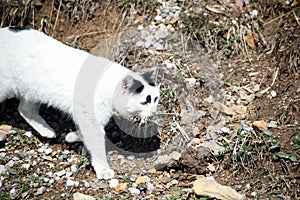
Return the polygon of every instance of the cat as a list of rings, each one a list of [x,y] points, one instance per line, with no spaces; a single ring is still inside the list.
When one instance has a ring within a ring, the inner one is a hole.
[[[104,127],[114,113],[127,118],[135,115],[144,121],[156,113],[160,96],[159,89],[156,82],[157,78],[158,68],[156,67],[141,73],[137,73],[105,58],[92,55],[88,52],[70,47],[51,37],[30,27],[8,27],[0,29],[0,102],[12,94],[21,100],[17,110],[27,123],[42,136],[48,138],[56,138],[56,133],[39,114],[40,105],[45,104],[58,109],[70,115],[79,130],[67,134],[66,141],[70,142],[81,141],[90,153],[91,163],[98,179],[109,179],[114,177],[114,172],[107,163],[105,144],[105,132]]]

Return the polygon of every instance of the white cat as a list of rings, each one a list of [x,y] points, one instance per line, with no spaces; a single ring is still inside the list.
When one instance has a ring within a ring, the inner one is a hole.
[[[0,102],[4,100],[8,95],[16,95],[20,100],[18,111],[24,119],[43,137],[52,138],[56,137],[56,133],[44,120],[39,114],[39,109],[41,104],[47,104],[69,114],[73,119],[79,130],[78,131],[67,134],[66,140],[70,142],[78,141],[82,141],[89,152],[91,156],[91,163],[99,179],[108,179],[114,177],[114,172],[107,163],[105,145],[105,133],[104,128],[114,112],[124,117],[135,116],[145,119],[153,115],[157,110],[157,106],[159,99],[159,90],[156,84],[157,68],[141,73],[135,73],[124,67],[116,63],[101,57],[94,56],[84,51],[67,46],[43,33],[27,27],[22,28],[14,27],[0,29]]]

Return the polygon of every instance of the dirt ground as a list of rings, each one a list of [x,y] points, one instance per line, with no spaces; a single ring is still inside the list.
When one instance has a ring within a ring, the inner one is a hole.
[[[58,153],[53,158],[59,157],[60,153],[67,150],[81,162],[77,165],[83,170],[76,174],[75,180],[80,180],[79,186],[65,187],[66,180],[57,181],[51,187],[43,183],[36,187],[24,184],[16,179],[27,180],[27,176],[33,176],[38,167],[33,167],[26,171],[10,172],[3,181],[0,191],[0,199],[73,199],[72,194],[79,192],[103,199],[167,199],[215,199],[211,197],[198,195],[192,190],[193,182],[200,176],[213,176],[218,183],[228,186],[245,195],[247,199],[300,199],[300,169],[299,165],[300,153],[300,81],[299,77],[300,51],[300,4],[296,0],[289,3],[282,1],[255,2],[245,1],[221,1],[201,2],[170,1],[182,8],[177,20],[170,22],[175,31],[170,34],[177,34],[185,38],[186,50],[169,49],[158,51],[136,46],[132,38],[120,33],[129,33],[141,26],[148,27],[153,23],[160,24],[155,18],[158,14],[157,10],[165,6],[161,1],[133,0],[129,1],[94,1],[43,0],[24,3],[20,1],[0,1],[1,26],[17,25],[22,26],[32,26],[68,45],[113,59],[134,70],[144,69],[154,65],[160,65],[165,76],[169,75],[166,60],[174,62],[184,83],[187,78],[194,78],[196,83],[182,94],[175,92],[165,93],[174,82],[163,82],[164,92],[160,101],[162,111],[166,113],[177,113],[176,117],[167,115],[164,119],[161,132],[147,141],[131,138],[117,131],[113,122],[107,127],[108,137],[114,143],[121,143],[120,148],[136,152],[149,152],[163,148],[168,141],[173,140],[176,146],[175,132],[169,133],[172,128],[171,120],[182,122],[186,115],[181,100],[187,104],[190,100],[197,115],[196,119],[184,127],[191,140],[191,145],[178,145],[181,150],[181,158],[171,164],[152,171],[136,171],[128,159],[123,166],[112,165],[117,171],[117,178],[120,182],[132,185],[136,178],[143,175],[150,177],[155,189],[151,191],[139,188],[142,194],[133,197],[128,191],[117,191],[113,188],[108,187],[109,181],[97,182],[97,188],[83,186],[85,182],[94,182],[95,174],[82,152],[82,143],[68,144],[63,139],[63,134],[74,128],[72,121],[66,116],[52,108],[43,107],[42,114],[52,127],[62,136],[53,141],[45,140],[32,131],[36,138],[29,142],[16,134],[8,135],[7,141],[1,144],[1,148],[6,148],[5,157],[0,159],[0,164],[5,165],[20,152],[32,148],[36,150],[40,148],[39,143],[47,144]],[[7,125],[18,133],[23,134],[31,129],[17,112],[18,101],[12,97],[0,105],[0,125]],[[213,154],[213,147],[204,149],[201,145],[211,136],[222,147],[222,151]],[[41,196],[36,194],[39,187],[43,185],[48,188]],[[17,195],[11,196],[12,185],[19,189]],[[212,127],[216,128],[216,136],[210,135]],[[207,99],[211,95],[216,101],[211,104]],[[64,168],[60,165],[55,165],[56,172]],[[238,106],[246,111],[232,111]],[[259,11],[257,16],[251,17],[254,11]],[[220,103],[221,107],[216,106],[217,99]],[[121,46],[116,40],[121,38]],[[199,118],[201,112],[207,113]],[[219,127],[221,120],[226,121]],[[111,154],[112,160],[117,155]],[[226,132],[225,127],[231,130]]]

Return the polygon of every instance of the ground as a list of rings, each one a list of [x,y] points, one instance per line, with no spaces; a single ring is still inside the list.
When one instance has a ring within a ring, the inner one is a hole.
[[[128,154],[117,153],[113,151],[109,152],[110,163],[117,173],[118,187],[111,185],[113,181],[97,180],[81,143],[69,144],[64,141],[65,134],[76,127],[68,117],[53,108],[42,107],[41,114],[60,135],[56,140],[48,140],[40,137],[19,115],[17,111],[18,100],[12,97],[0,104],[0,130],[8,134],[0,149],[0,165],[6,168],[1,175],[0,199],[74,199],[73,194],[77,192],[103,199],[213,199],[214,195],[210,197],[196,194],[193,189],[193,182],[200,177],[213,177],[218,183],[228,186],[250,199],[298,199],[300,195],[299,185],[300,179],[299,163],[300,155],[300,114],[299,110],[300,82],[299,78],[300,44],[299,4],[296,0],[286,1],[251,2],[247,1],[154,1],[142,0],[100,1],[34,0],[25,2],[21,1],[0,1],[1,26],[17,25],[22,26],[32,26],[68,45],[99,55],[108,57],[135,71],[143,70],[155,66],[160,66],[161,97],[156,130],[159,134],[146,139],[137,139],[118,130],[116,121],[110,122],[106,129],[109,139]],[[170,159],[166,164],[158,159]],[[137,158],[143,153],[147,158]],[[147,180],[139,181],[145,175]],[[153,155],[157,151],[159,155]]]

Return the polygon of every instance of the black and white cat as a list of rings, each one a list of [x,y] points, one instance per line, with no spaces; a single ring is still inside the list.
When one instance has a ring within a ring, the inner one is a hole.
[[[56,137],[56,133],[45,121],[39,114],[39,109],[41,104],[46,104],[55,107],[68,114],[72,117],[79,130],[66,135],[66,140],[70,142],[78,141],[82,141],[89,152],[91,156],[91,163],[99,179],[108,179],[114,177],[114,172],[107,163],[105,145],[105,133],[104,128],[113,114],[116,113],[124,117],[136,116],[142,119],[146,119],[154,114],[157,110],[157,106],[160,96],[158,87],[156,87],[157,68],[152,69],[143,73],[135,73],[124,67],[116,63],[101,57],[94,56],[84,51],[72,48],[48,36],[43,33],[27,27],[22,28],[14,27],[0,28],[0,102],[4,100],[8,95],[15,95],[21,100],[18,109],[22,117],[43,137],[52,138]]]

